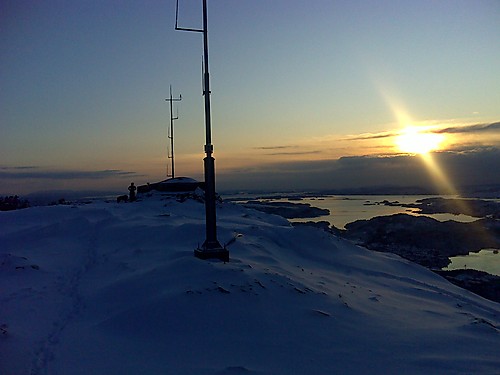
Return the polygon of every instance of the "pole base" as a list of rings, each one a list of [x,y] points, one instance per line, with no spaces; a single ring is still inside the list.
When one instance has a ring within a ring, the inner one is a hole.
[[[194,249],[194,256],[200,259],[204,260],[213,259],[217,259],[225,262],[229,262],[229,251],[225,248],[224,248],[217,242],[216,246],[208,246],[207,247],[205,243],[201,248]]]

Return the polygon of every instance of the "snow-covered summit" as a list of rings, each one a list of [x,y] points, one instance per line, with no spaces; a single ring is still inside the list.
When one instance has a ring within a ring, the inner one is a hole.
[[[293,227],[284,218],[225,203],[218,206],[218,235],[220,243],[229,243],[230,262],[203,261],[193,257],[193,250],[205,240],[204,204],[192,199],[177,201],[174,196],[156,194],[139,202],[124,204],[100,202],[84,205],[40,207],[0,213],[0,374],[7,374],[282,374],[496,374],[500,366],[499,305],[457,287],[424,268],[391,254],[372,252],[312,227]]]

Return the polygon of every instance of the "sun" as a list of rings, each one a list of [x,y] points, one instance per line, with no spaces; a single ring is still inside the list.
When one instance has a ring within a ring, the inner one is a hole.
[[[439,148],[444,139],[444,134],[439,134],[420,131],[417,127],[408,127],[402,131],[402,133],[396,137],[395,143],[401,152],[413,154],[426,154],[432,151],[441,149]]]

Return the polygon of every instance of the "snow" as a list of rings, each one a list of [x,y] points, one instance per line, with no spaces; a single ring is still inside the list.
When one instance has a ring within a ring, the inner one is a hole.
[[[101,201],[91,203],[31,208],[0,213],[0,374],[87,374],[475,374],[497,374],[500,367],[499,305],[457,287],[426,269],[392,254],[372,252],[313,227],[293,227],[283,218],[228,203],[218,204],[218,239],[229,244],[231,262],[203,261],[193,257],[193,251],[205,237],[204,205],[192,198],[179,203],[174,196],[156,194],[137,202],[124,204]]]
[[[175,178],[171,178],[160,182],[161,184],[165,184],[186,183],[198,184],[199,182],[191,178],[187,177],[177,177]]]

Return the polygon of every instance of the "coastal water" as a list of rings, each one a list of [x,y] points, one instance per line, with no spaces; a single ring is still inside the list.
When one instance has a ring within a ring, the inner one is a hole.
[[[417,208],[408,208],[399,206],[396,204],[412,204],[421,199],[435,197],[437,196],[409,196],[369,195],[365,196],[359,195],[352,195],[350,196],[335,196],[317,197],[301,198],[300,203],[308,203],[312,206],[329,210],[331,214],[309,219],[293,219],[290,221],[326,221],[340,229],[344,229],[346,224],[354,221],[363,219],[367,220],[377,216],[383,216],[401,213],[405,213],[413,215],[420,215]],[[425,214],[428,216],[440,221],[453,220],[463,222],[471,222],[478,219],[474,217],[462,214],[458,215],[442,213],[444,214]],[[289,199],[281,199],[275,201],[286,201]],[[391,205],[384,204],[388,201]]]
[[[305,198],[300,201],[316,207],[330,209],[331,214],[308,220],[318,221],[325,220],[339,228],[344,228],[345,224],[356,220],[372,218],[376,216],[382,216],[400,213],[405,213],[415,215],[420,215],[417,209],[385,204],[382,202],[398,202],[404,204],[408,204],[415,203],[418,199],[429,198],[428,196],[333,196],[321,198]],[[477,253],[470,253],[464,256],[450,257],[451,263],[446,269],[448,270],[469,268],[483,271],[500,276],[500,255],[497,249],[484,249]],[[462,214],[458,215],[442,213],[444,214],[424,214],[440,221],[452,220],[462,222],[471,222],[477,220],[478,218]],[[308,221],[303,219],[293,219],[293,221]]]
[[[347,223],[363,219],[367,220],[377,216],[383,216],[404,213],[414,215],[421,215],[418,209],[398,206],[397,204],[414,204],[420,199],[437,197],[448,198],[458,198],[451,196],[392,195],[345,195],[309,197],[298,198],[297,196],[285,197],[276,195],[269,199],[258,199],[276,202],[294,202],[307,203],[311,206],[330,210],[330,214],[313,218],[290,219],[291,222],[302,222],[311,221],[315,222],[326,221],[338,228],[343,230]],[[497,249],[485,249],[477,253],[470,253],[469,255],[449,258],[452,263],[445,269],[460,269],[467,268],[481,270],[491,274],[500,275],[500,255]],[[471,222],[479,219],[479,218],[461,214],[457,215],[445,213],[424,215],[440,221],[452,220],[460,222]]]
[[[476,253],[472,252],[467,255],[463,256],[450,257],[451,263],[443,270],[466,269],[472,269],[481,270],[495,275],[500,276],[500,252],[496,249],[484,249]]]

